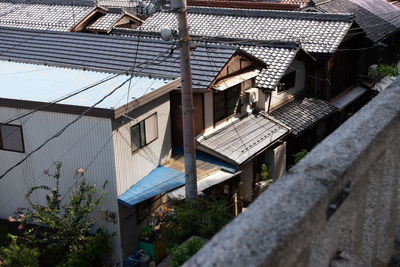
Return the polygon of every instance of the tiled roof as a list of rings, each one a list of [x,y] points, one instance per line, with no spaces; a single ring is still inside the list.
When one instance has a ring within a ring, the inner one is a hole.
[[[97,0],[97,5],[108,7],[136,7],[136,1],[124,0]]]
[[[337,110],[334,106],[327,102],[322,100],[311,98],[305,98],[303,99],[296,99],[282,106],[271,112],[271,116],[272,116],[284,124],[291,128],[291,133],[295,135],[299,134],[313,125],[318,121],[328,116]]]
[[[360,1],[356,0],[334,0],[336,1],[325,2],[317,6],[319,9],[326,12],[332,12],[353,13],[355,16],[355,20],[366,33],[368,38],[375,42],[379,41],[394,32],[400,28],[400,9],[388,3],[384,0],[364,0]]]
[[[108,31],[112,29],[113,25],[120,19],[122,15],[121,14],[109,13],[101,17],[86,27],[87,29],[92,30]]]
[[[216,8],[210,8],[190,7],[188,13],[188,17],[191,35],[200,36],[234,38],[257,40],[268,41],[268,40],[291,41],[299,41],[304,49],[309,52],[322,53],[333,53],[341,42],[348,31],[352,23],[351,15],[337,14],[326,14],[307,12],[271,11]],[[172,12],[159,12],[150,17],[142,24],[141,30],[159,32],[166,27],[177,29],[177,22],[176,13]]]
[[[274,90],[277,84],[295,57],[299,50],[295,45],[289,45],[285,47],[274,47],[252,46],[243,46],[240,48],[249,53],[255,57],[264,61],[268,66],[266,69],[262,70],[260,74],[256,78],[257,86],[261,88],[270,89]]]
[[[127,73],[136,65],[141,64],[139,75],[163,78],[175,78],[180,77],[179,52],[170,53],[173,43],[155,39],[130,37],[113,36],[82,33],[58,32],[25,29],[5,28],[0,27],[0,59],[75,68],[80,68],[115,73]],[[236,47],[207,45],[207,48],[199,45],[196,49],[191,52],[191,65],[193,81],[193,88],[202,90],[206,89],[236,51]]]
[[[282,0],[281,3],[290,4],[298,4],[302,7],[303,7],[307,6],[310,1],[311,0]]]
[[[215,47],[221,46],[221,41],[223,43],[222,47],[230,44],[235,47],[239,48],[267,64],[267,68],[261,71],[259,75],[256,78],[257,87],[274,90],[277,84],[297,54],[300,50],[299,45],[293,42],[268,42],[260,43],[257,45],[250,45],[251,42],[242,42],[238,39],[232,40],[220,40],[216,39],[209,42]],[[139,36],[139,31],[127,29],[114,29],[112,33],[115,34],[125,36]],[[158,33],[146,33],[140,32],[140,36],[149,35],[153,38],[160,38]],[[202,45],[202,42],[193,41],[193,43]],[[240,43],[244,43],[247,45],[237,45],[238,41]]]
[[[92,8],[85,6],[80,6],[52,5],[34,4],[10,3],[0,2],[0,26],[36,29],[45,29],[59,31],[69,31],[75,24],[85,17]]]
[[[289,130],[278,122],[264,113],[261,112],[257,115],[249,115],[208,137],[201,135],[196,138],[198,145],[198,149],[220,158],[232,164],[239,165],[243,163],[279,139],[287,134]]]

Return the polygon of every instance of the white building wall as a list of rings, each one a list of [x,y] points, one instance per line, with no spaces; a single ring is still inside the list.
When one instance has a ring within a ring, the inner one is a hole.
[[[284,103],[303,91],[304,90],[305,82],[305,67],[304,62],[298,60],[294,60],[286,71],[284,75],[285,75],[293,71],[296,71],[296,75],[295,86],[292,88],[286,91],[278,93],[277,89],[272,92],[272,96],[270,109],[273,109]],[[267,94],[266,99],[266,107],[268,104],[269,98]]]
[[[129,117],[135,120],[126,119],[124,124],[117,125],[117,120],[114,124],[113,140],[115,153],[115,162],[117,178],[117,188],[118,196],[122,195],[125,191],[135,184],[170,157],[172,145],[171,142],[171,125],[170,106],[169,95],[167,94],[129,113]],[[155,113],[157,111],[158,121],[158,138],[149,144],[132,153],[131,146],[131,139],[130,128],[137,123]]]
[[[108,183],[105,190],[109,193],[101,200],[101,210],[107,210],[111,212],[118,212],[115,176],[114,154],[111,136],[112,136],[111,120],[106,118],[90,117],[84,117],[72,125],[60,136],[53,140],[0,180],[0,218],[6,218],[13,215],[18,207],[28,207],[25,195],[32,186],[39,185],[48,185],[53,188],[55,180],[43,174],[43,169],[50,169],[51,173],[55,168],[54,162],[62,162],[62,166],[60,183],[61,191],[65,193],[75,183],[74,173],[79,168],[85,169],[84,177],[92,184],[96,184],[100,190],[106,179]],[[32,115],[18,120],[12,123],[22,125],[26,153],[20,153],[0,150],[0,174],[4,173],[7,169],[25,157],[28,153],[36,148],[60,130],[67,124],[75,119],[77,115],[38,111]],[[120,244],[119,228],[117,223],[107,221],[102,218],[100,209],[95,211],[93,215],[98,220],[94,228],[100,227],[111,233],[118,233],[113,239],[113,248],[119,248]],[[30,111],[30,110],[0,107],[0,122],[4,122]],[[44,200],[45,192],[43,191],[33,196],[34,201]],[[114,249],[113,257],[115,261],[120,259],[120,249]]]

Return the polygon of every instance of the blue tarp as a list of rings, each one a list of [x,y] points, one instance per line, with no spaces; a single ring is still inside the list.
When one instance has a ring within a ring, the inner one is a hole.
[[[145,177],[129,189],[123,194],[119,197],[118,201],[123,204],[131,207],[139,203],[159,194],[166,192],[181,186],[185,184],[185,180],[184,173],[180,172],[164,166],[159,166]]]

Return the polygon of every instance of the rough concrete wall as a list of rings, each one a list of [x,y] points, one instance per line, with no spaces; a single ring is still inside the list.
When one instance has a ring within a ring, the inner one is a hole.
[[[394,240],[400,240],[400,219],[397,215],[400,210],[400,202],[398,197],[400,172],[400,79],[397,79],[393,84],[364,107],[327,138],[293,168],[250,205],[246,212],[237,217],[183,266],[286,266],[384,266],[389,263],[393,254]]]

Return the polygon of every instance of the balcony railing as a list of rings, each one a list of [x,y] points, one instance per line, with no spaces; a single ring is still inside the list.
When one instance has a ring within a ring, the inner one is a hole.
[[[385,266],[392,260],[395,240],[400,240],[400,221],[397,214],[400,209],[398,196],[400,172],[400,79],[396,79],[391,86],[381,93],[328,137],[284,176],[253,202],[247,210],[223,229],[183,266],[269,266],[273,267],[312,266]]]

